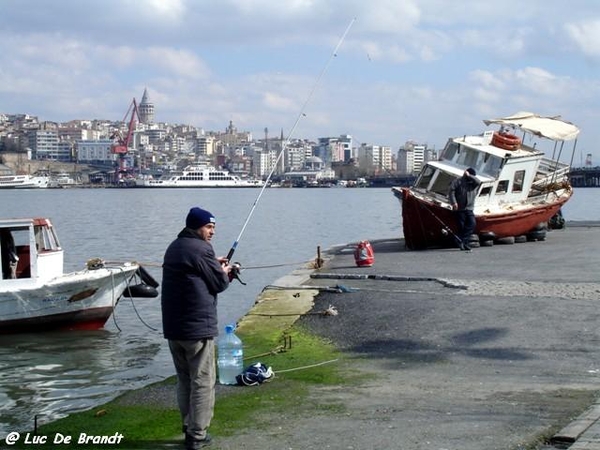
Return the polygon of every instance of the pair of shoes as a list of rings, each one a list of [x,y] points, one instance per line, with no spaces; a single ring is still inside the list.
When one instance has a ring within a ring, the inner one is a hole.
[[[196,439],[186,433],[185,440],[185,450],[198,450],[211,444],[212,439],[208,432],[203,439]]]

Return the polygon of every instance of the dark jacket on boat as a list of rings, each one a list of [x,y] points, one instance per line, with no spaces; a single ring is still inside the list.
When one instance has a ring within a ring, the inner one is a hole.
[[[450,205],[457,204],[458,206],[458,210],[473,210],[479,187],[481,183],[475,176],[469,176],[463,175],[463,176],[453,181],[450,186],[448,197]]]
[[[192,229],[184,228],[166,250],[163,263],[162,294],[161,301],[164,338],[171,340],[197,340],[216,337],[218,333],[217,302],[217,294],[225,290],[229,284],[229,279],[216,258],[212,245],[203,239]]]

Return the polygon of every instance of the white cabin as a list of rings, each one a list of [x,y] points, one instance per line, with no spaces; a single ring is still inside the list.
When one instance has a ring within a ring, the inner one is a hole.
[[[64,255],[52,224],[48,219],[40,218],[33,219],[6,219],[0,220],[0,260],[2,268],[2,278],[0,285],[6,287],[13,286],[23,280],[32,280],[42,281],[52,279],[63,275]]]

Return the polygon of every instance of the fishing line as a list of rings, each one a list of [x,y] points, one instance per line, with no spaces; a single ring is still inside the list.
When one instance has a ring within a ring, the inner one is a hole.
[[[295,130],[301,119],[306,116],[305,109],[312,97],[331,62],[337,55],[338,48],[340,48],[356,18],[353,18],[350,22],[330,56],[314,84],[309,94],[301,108],[297,118],[290,131],[272,167],[270,172],[261,188],[257,197],[252,206],[239,234],[233,244],[226,257],[227,260],[230,261],[245,230],[253,214],[255,209],[271,179],[279,162],[283,155],[287,145],[288,145]]]

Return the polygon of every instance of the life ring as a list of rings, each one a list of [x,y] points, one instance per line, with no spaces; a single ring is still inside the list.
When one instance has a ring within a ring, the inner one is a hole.
[[[494,132],[491,143],[493,145],[506,150],[516,150],[520,147],[521,143],[521,139],[515,135],[507,133],[501,132]]]

